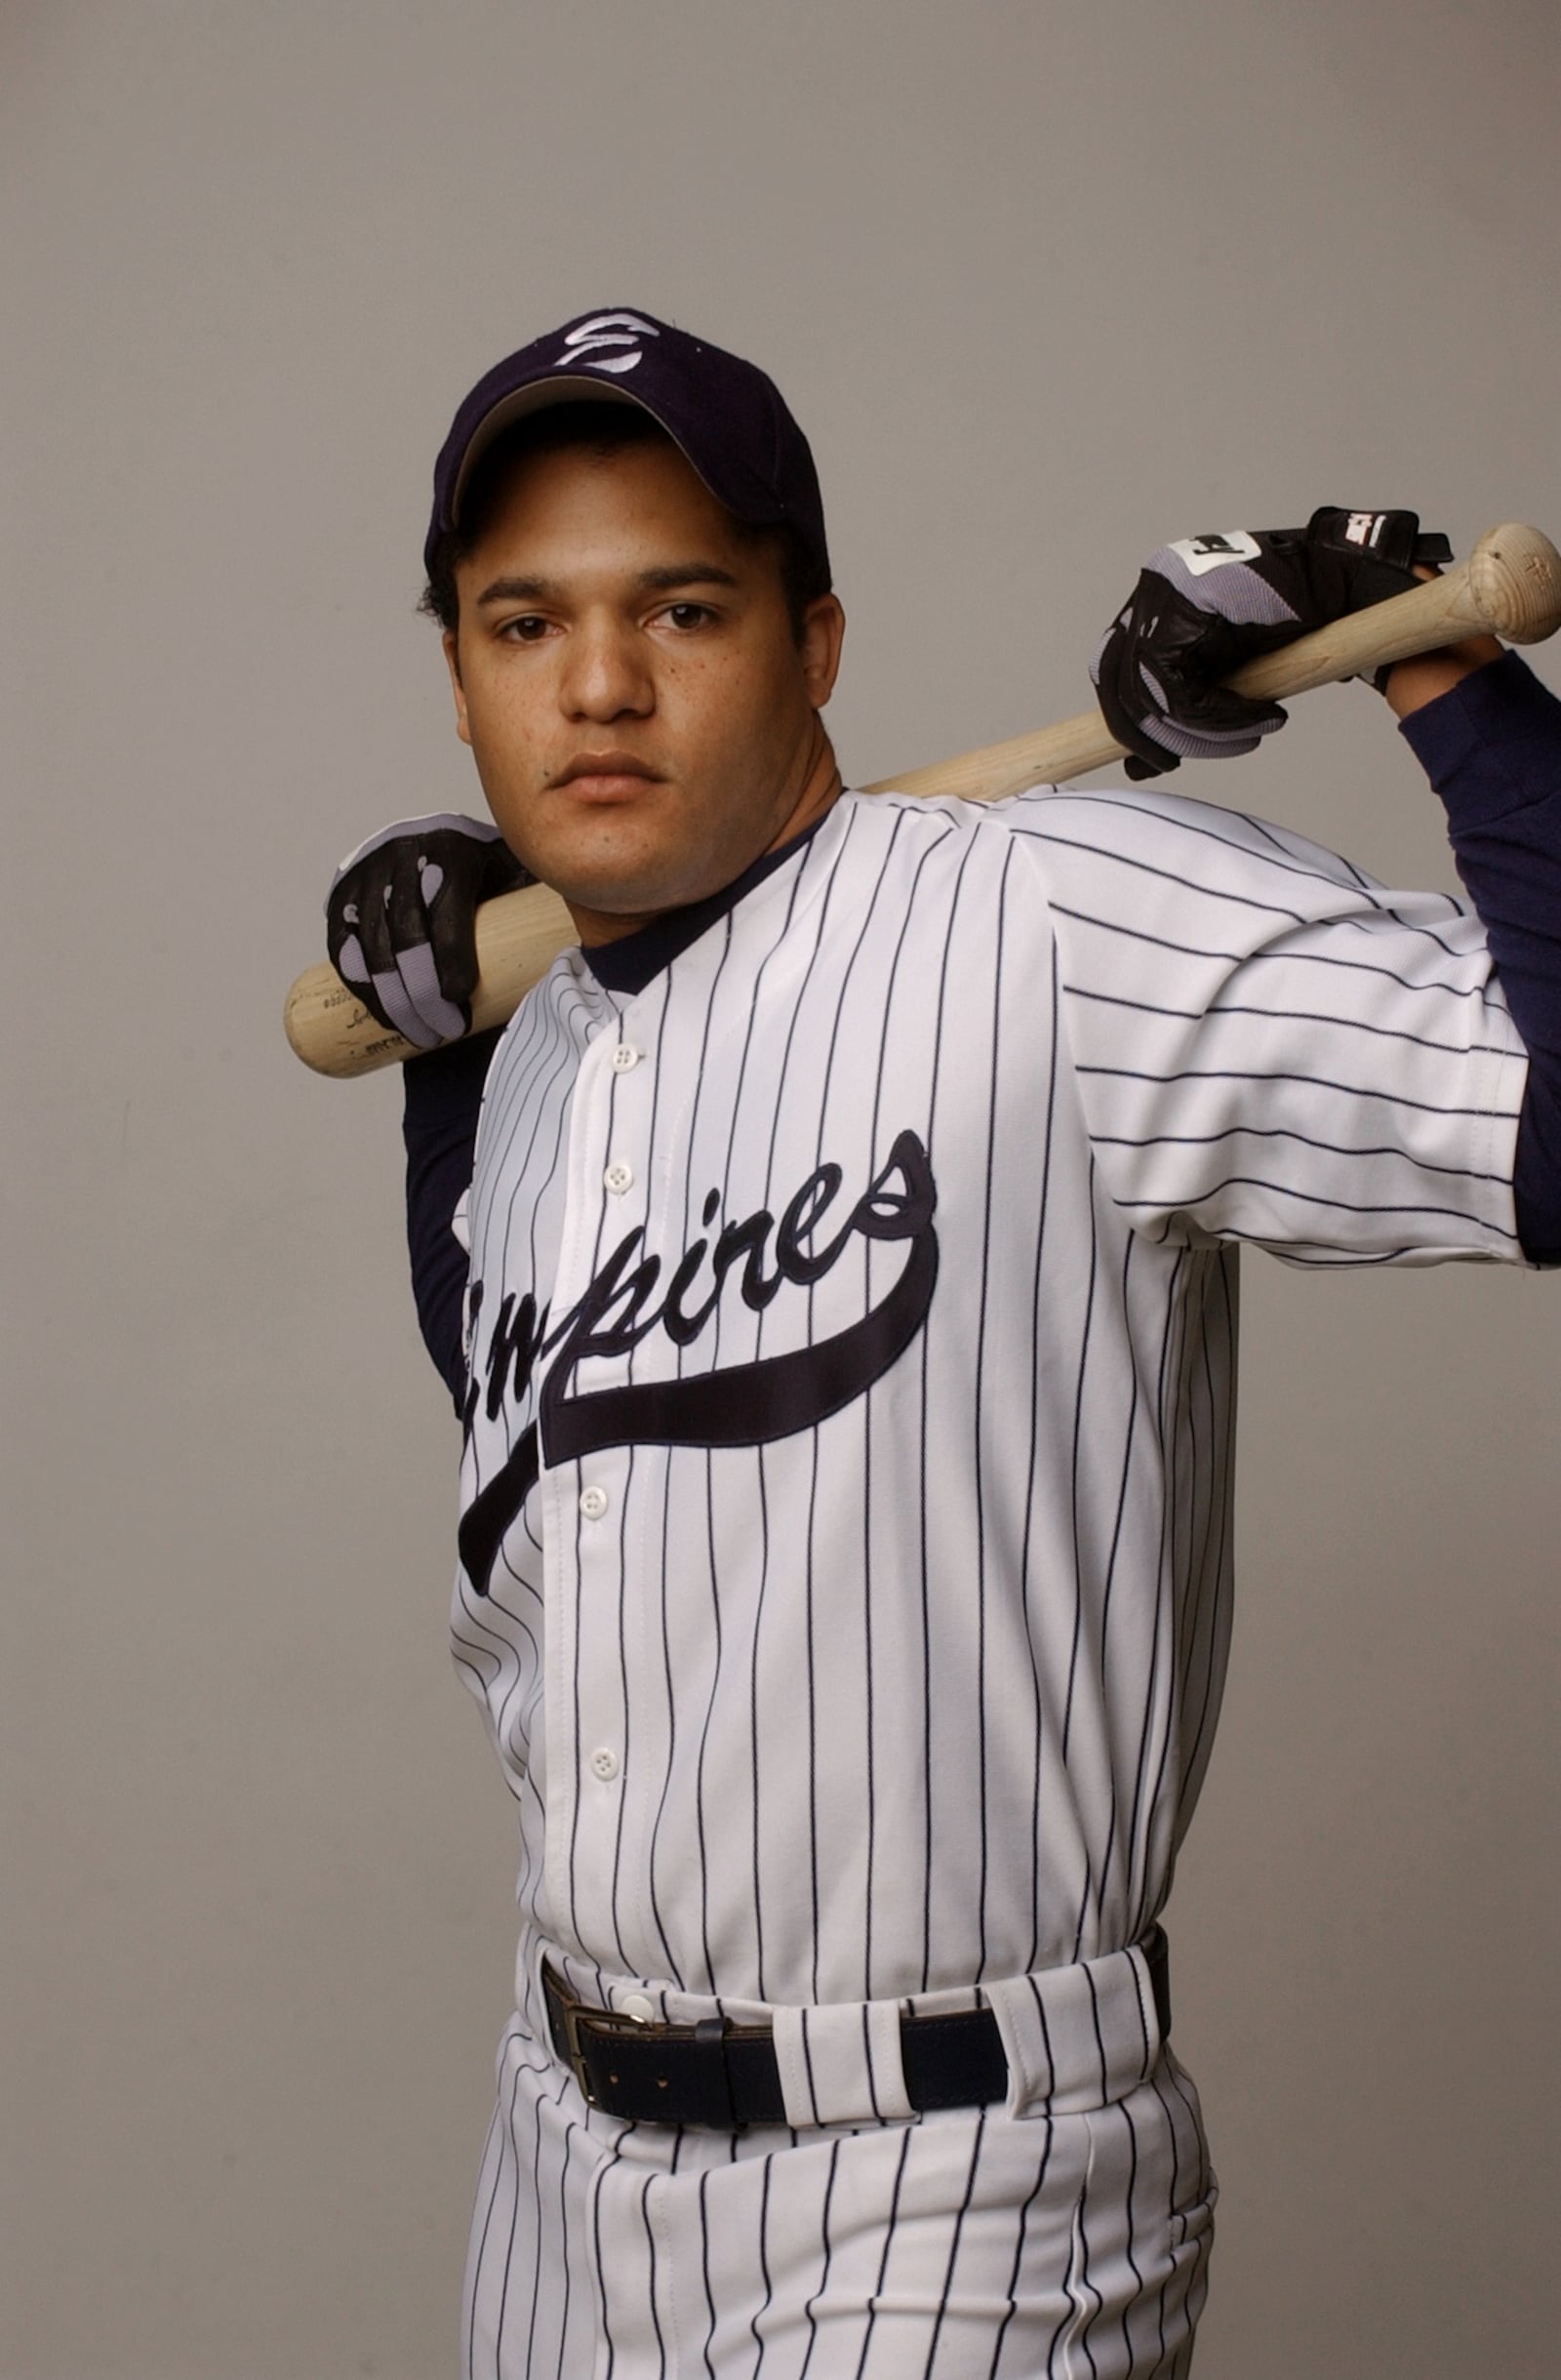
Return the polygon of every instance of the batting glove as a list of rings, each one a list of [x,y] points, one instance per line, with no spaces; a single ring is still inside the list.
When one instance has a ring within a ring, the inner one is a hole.
[[[1216,758],[1247,753],[1287,720],[1283,707],[1233,694],[1220,683],[1243,663],[1349,613],[1369,607],[1416,585],[1413,565],[1447,562],[1453,549],[1441,534],[1421,534],[1417,513],[1401,510],[1372,512],[1324,506],[1303,529],[1203,535],[1163,546],[1146,563],[1131,600],[1107,632],[1090,665],[1102,713],[1113,737],[1128,749],[1128,777],[1141,780],[1177,768],[1181,757]]]
[[[460,1038],[471,1029],[470,1001],[477,980],[475,913],[482,901],[534,880],[509,852],[494,827],[455,813],[395,823],[372,837],[340,863],[326,902],[328,951],[335,969],[379,1021],[424,1051]]]

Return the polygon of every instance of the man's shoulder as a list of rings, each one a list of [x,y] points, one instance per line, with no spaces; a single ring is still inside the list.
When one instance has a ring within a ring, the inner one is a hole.
[[[1159,869],[1204,885],[1224,878],[1279,877],[1288,874],[1321,878],[1334,885],[1363,889],[1375,881],[1351,862],[1301,832],[1261,816],[1184,794],[1138,786],[1081,788],[1041,785],[989,807],[988,816],[1036,849],[1049,867],[1073,870],[1089,861]]]
[[[919,853],[941,845],[961,865],[974,843],[999,856],[1015,842],[1035,853],[1049,846],[1127,853],[1169,843],[1207,841],[1234,849],[1273,849],[1279,845],[1311,852],[1317,847],[1266,822],[1187,796],[1132,787],[1079,788],[1042,783],[992,802],[948,795],[925,796],[885,788],[868,793],[847,792],[840,806],[846,814],[844,838],[909,845]]]
[[[936,841],[949,836],[997,838],[1045,836],[1078,829],[1129,843],[1164,831],[1231,830],[1239,841],[1287,834],[1267,822],[1191,796],[1136,786],[1080,787],[1042,782],[994,800],[902,792],[888,785],[869,792],[848,791],[842,798],[841,810],[918,822],[921,836]]]
[[[970,895],[985,881],[1011,904],[1025,885],[1051,909],[1110,912],[1231,901],[1310,915],[1336,907],[1340,899],[1372,903],[1382,887],[1356,865],[1289,827],[1191,796],[1140,786],[1081,787],[1041,785],[992,803],[885,791],[852,798],[877,819],[869,837],[874,850],[896,840],[922,890],[930,893],[946,870],[955,868]],[[925,854],[941,845],[941,861],[928,866]]]

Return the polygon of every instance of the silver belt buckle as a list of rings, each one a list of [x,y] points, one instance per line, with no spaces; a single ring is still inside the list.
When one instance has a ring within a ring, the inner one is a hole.
[[[602,2104],[592,2086],[581,2049],[581,2026],[589,2025],[597,2038],[612,2038],[615,2035],[639,2036],[649,2032],[672,2030],[668,2028],[652,2028],[609,2010],[594,2008],[571,1997],[549,1967],[545,1972],[544,1990],[562,2015],[565,2037],[565,2054],[571,2071],[587,2105],[599,2109]]]

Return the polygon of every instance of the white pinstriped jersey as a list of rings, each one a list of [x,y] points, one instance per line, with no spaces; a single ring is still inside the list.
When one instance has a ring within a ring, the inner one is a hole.
[[[1162,1905],[1213,1740],[1228,1629],[1236,1249],[1250,1239],[1302,1264],[1517,1257],[1509,1176],[1525,1063],[1474,917],[1445,896],[1389,895],[1299,836],[1181,798],[1040,790],[995,808],[847,795],[814,836],[632,998],[607,992],[571,952],[522,1006],[489,1072],[471,1201],[470,1388],[453,1641],[519,1804],[526,1932],[618,1977],[781,2005],[882,1999],[1061,1965],[1135,1942]]]

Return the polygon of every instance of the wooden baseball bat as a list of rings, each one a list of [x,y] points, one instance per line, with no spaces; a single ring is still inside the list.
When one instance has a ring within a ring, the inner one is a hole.
[[[1228,680],[1233,688],[1261,700],[1281,700],[1485,631],[1519,644],[1543,640],[1561,626],[1561,556],[1548,539],[1533,527],[1508,523],[1483,536],[1466,560],[1416,588],[1332,624],[1243,666]],[[1096,708],[1057,724],[861,788],[992,801],[1036,785],[1065,782],[1125,755]],[[567,908],[553,891],[539,884],[500,896],[481,907],[475,923],[480,975],[472,1004],[474,1031],[504,1023],[558,954],[577,940]],[[306,1066],[336,1078],[352,1078],[418,1054],[411,1043],[383,1028],[324,961],[299,975],[287,996],[283,1021],[291,1046]]]

